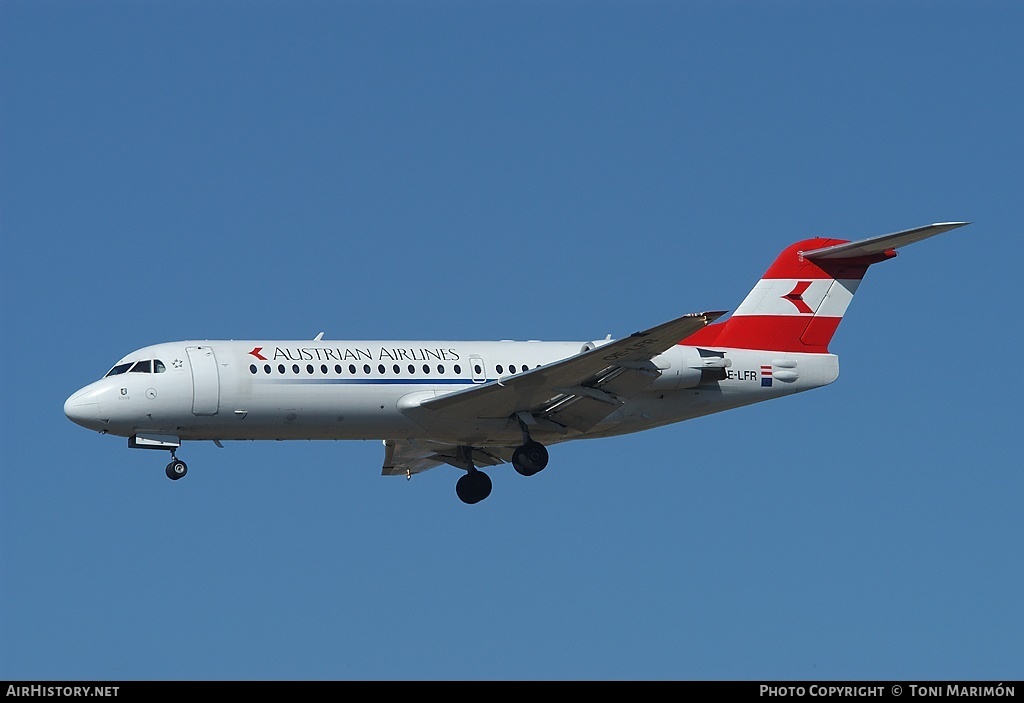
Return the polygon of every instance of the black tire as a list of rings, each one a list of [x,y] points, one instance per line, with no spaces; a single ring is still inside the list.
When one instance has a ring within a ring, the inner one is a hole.
[[[549,456],[545,447],[538,442],[532,441],[521,446],[514,451],[512,462],[514,467],[517,472],[524,476],[532,476],[544,469],[548,462]]]
[[[168,478],[172,480],[177,480],[183,477],[187,474],[187,465],[182,461],[174,458],[166,467],[165,472]]]
[[[456,492],[461,501],[467,504],[475,504],[485,499],[490,495],[492,488],[492,482],[489,476],[481,471],[476,470],[468,473],[459,479],[456,486]]]

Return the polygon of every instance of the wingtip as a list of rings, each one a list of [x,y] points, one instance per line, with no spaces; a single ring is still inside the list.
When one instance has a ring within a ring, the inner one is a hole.
[[[701,318],[706,326],[710,324],[719,318],[727,314],[730,311],[705,311],[703,312],[696,312],[685,315],[684,318],[694,319],[695,318]]]

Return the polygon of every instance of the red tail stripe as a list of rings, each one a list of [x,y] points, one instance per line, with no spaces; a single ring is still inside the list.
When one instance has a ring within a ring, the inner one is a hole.
[[[731,317],[727,322],[714,324],[700,330],[683,341],[685,345],[743,348],[790,352],[817,353],[828,353],[828,343],[841,321],[840,317],[820,317],[760,315]]]

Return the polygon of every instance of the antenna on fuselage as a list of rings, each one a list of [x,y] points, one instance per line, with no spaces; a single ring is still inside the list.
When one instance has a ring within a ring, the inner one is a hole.
[[[314,339],[314,341],[319,341],[323,338],[324,332],[319,332]]]

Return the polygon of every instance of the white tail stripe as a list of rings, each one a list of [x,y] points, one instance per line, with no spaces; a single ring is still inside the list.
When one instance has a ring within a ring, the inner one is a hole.
[[[732,316],[755,315],[808,316],[843,317],[861,279],[834,280],[830,279],[761,279],[735,311]]]

